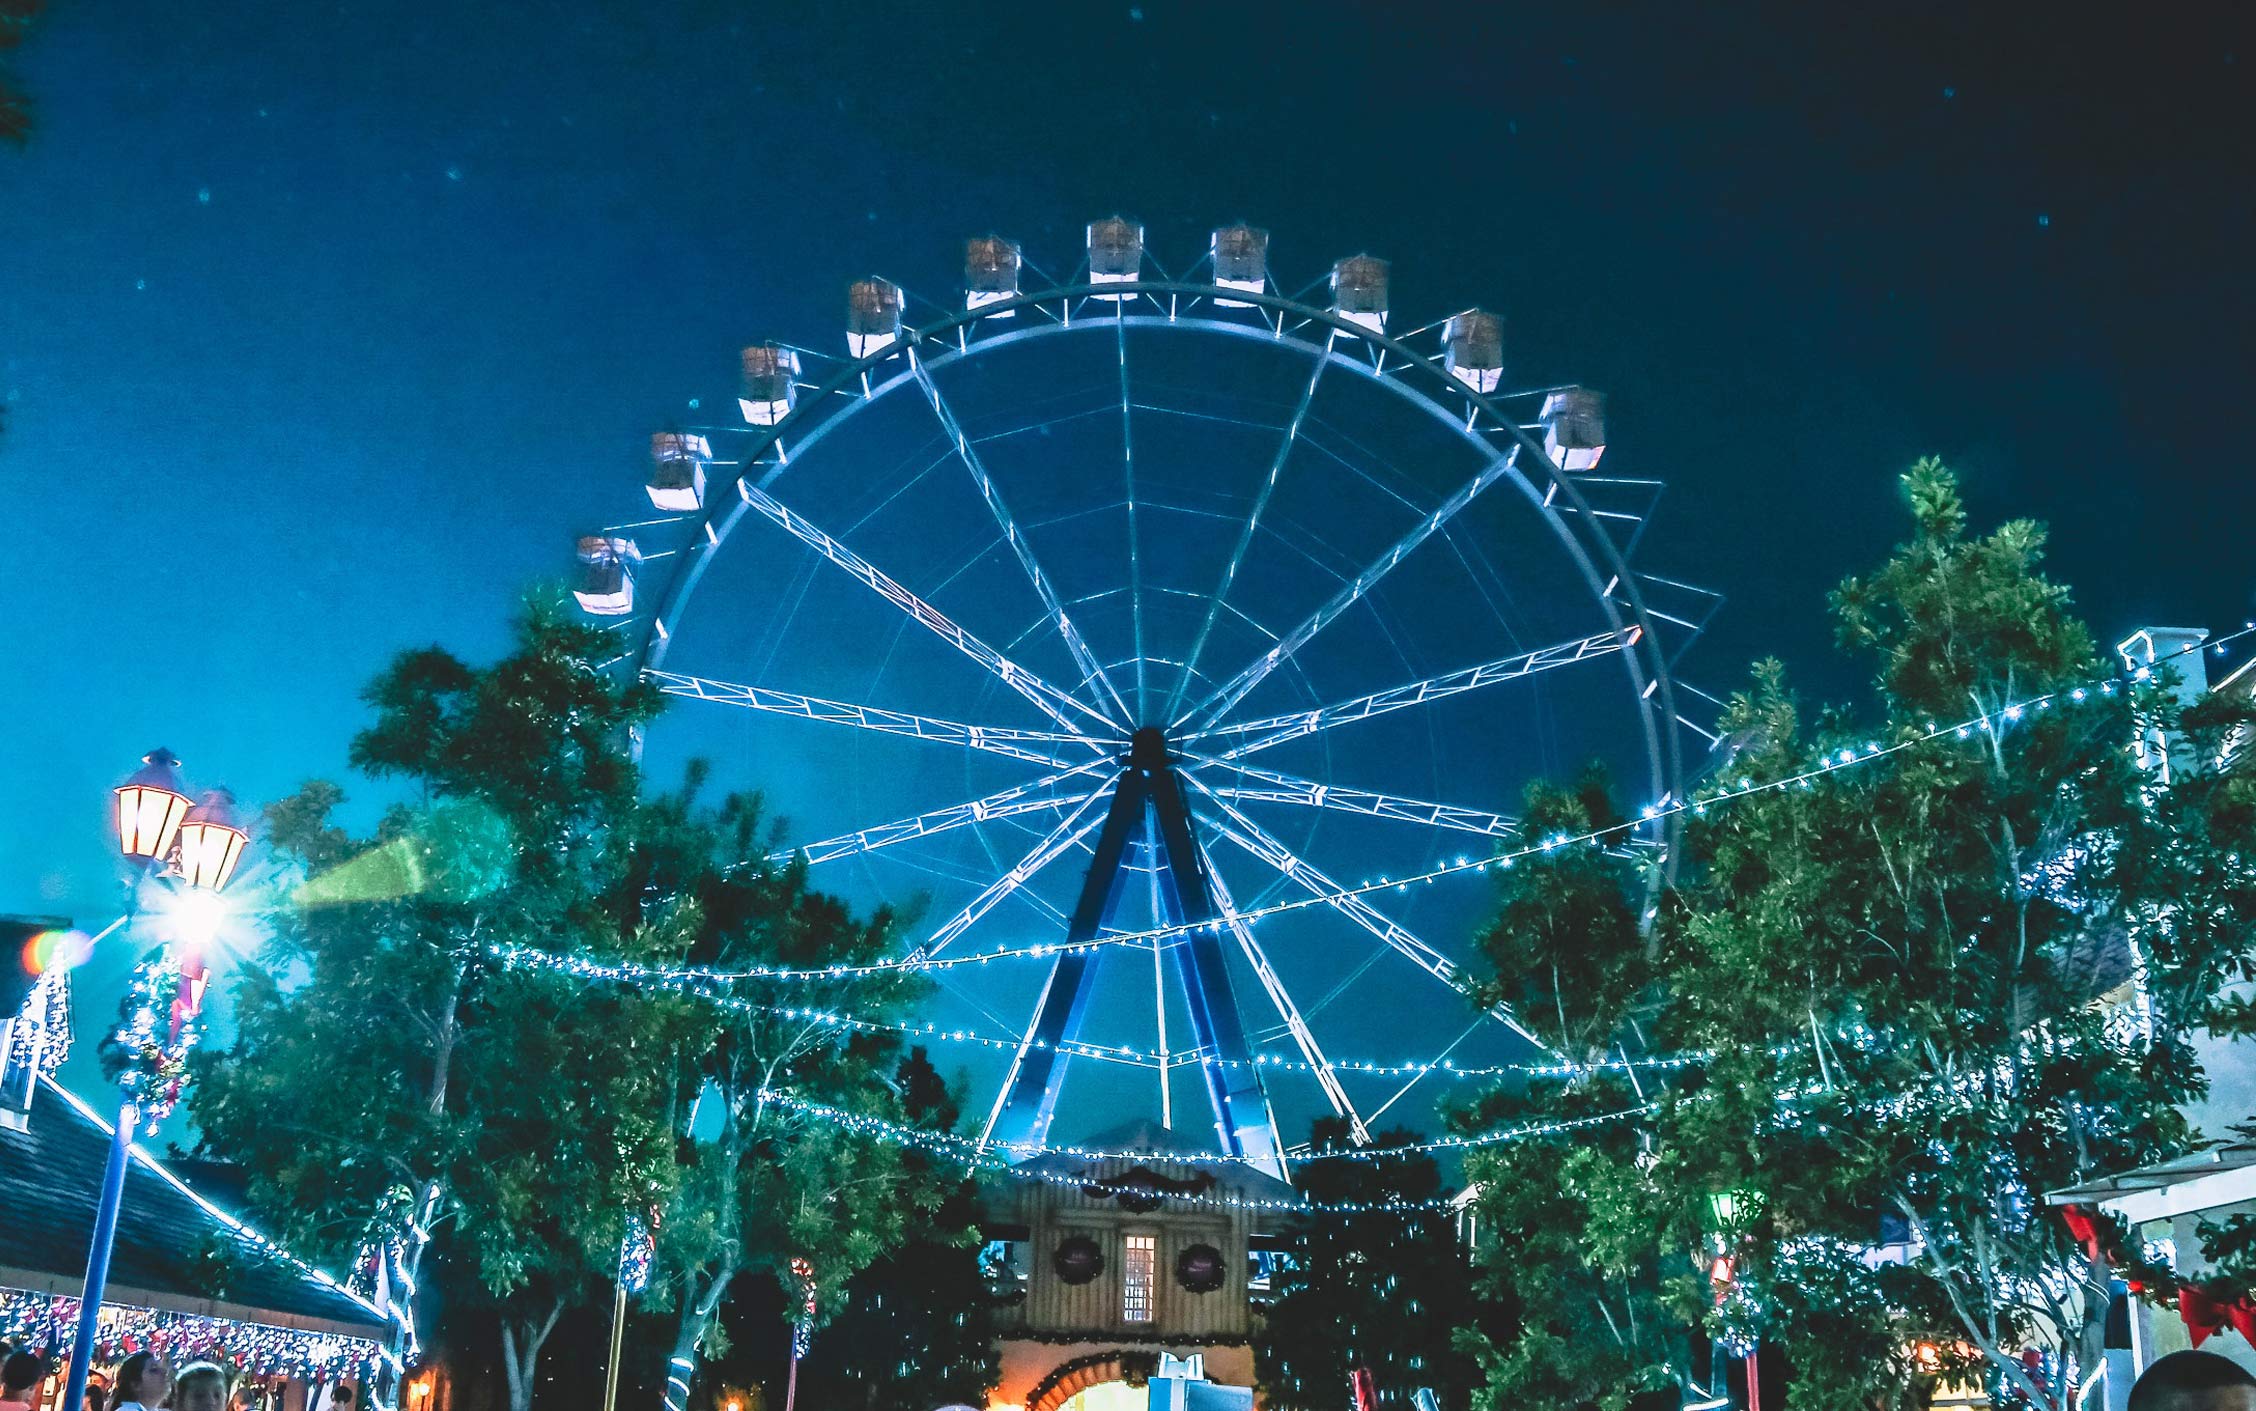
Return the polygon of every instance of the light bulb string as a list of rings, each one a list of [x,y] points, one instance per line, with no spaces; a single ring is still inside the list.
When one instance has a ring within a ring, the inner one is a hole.
[[[1708,1050],[1630,1058],[1598,1059],[1583,1063],[1560,1062],[1463,1065],[1450,1061],[1333,1060],[1321,1066],[1299,1059],[1265,1054],[1243,1059],[1222,1058],[1198,1049],[1164,1052],[1127,1046],[1003,1038],[936,1023],[891,1021],[813,1007],[761,1003],[710,991],[691,978],[661,976],[587,975],[567,957],[529,947],[493,943],[486,952],[503,965],[581,977],[592,983],[617,983],[684,996],[731,1013],[835,1028],[848,1032],[897,1035],[912,1040],[962,1044],[1015,1053],[1021,1046],[1150,1070],[1177,1065],[1298,1074],[1332,1073],[1390,1078],[1430,1076],[1453,1081],[1476,1081],[1508,1077],[1575,1078],[1603,1072],[1678,1071],[1710,1062],[1715,1054]]]
[[[843,1125],[858,1131],[973,1158],[999,1153],[1022,1160],[1051,1156],[1093,1161],[1155,1159],[1203,1164],[1262,1165],[1263,1158],[1215,1151],[1187,1153],[1097,1149],[1071,1145],[980,1139],[910,1127],[801,1098],[784,1089],[763,1088],[759,1098],[792,1111]],[[1477,1149],[1540,1137],[1563,1135],[1649,1114],[1660,1105],[1655,1101],[1617,1110],[1413,1143],[1325,1152],[1323,1159],[1378,1161],[1401,1156]]]
[[[1546,856],[1574,846],[1604,845],[1625,827],[1620,825],[1556,834],[1528,846],[1480,858],[1460,859],[1402,878],[1383,877],[1357,885],[1237,911],[1224,921],[1183,922],[1083,940],[1000,948],[972,954],[876,961],[818,967],[758,966],[730,969],[703,967],[660,967],[592,961],[578,956],[554,956],[559,968],[596,978],[684,978],[717,984],[745,981],[823,981],[935,972],[1025,958],[1052,958],[1125,945],[1151,946],[1202,931],[1218,933],[1225,927],[1431,883],[1444,877],[1487,870],[1509,870],[1522,860]],[[1817,779],[1945,739],[1967,739],[2019,721],[2028,714],[2115,696],[2122,685],[2150,680],[2156,669],[2177,658],[2216,648],[2256,633],[2256,627],[2248,627],[2162,655],[2126,674],[2030,697],[1948,724],[1934,726],[1890,744],[1830,751],[1812,768],[1767,781],[1747,780],[1700,797],[1645,805],[1639,821],[1656,822],[1686,815],[1703,816],[1712,808],[1764,794],[1810,785]]]

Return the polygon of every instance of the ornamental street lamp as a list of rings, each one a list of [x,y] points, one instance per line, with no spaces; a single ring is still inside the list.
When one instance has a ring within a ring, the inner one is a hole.
[[[191,806],[178,772],[179,760],[161,747],[145,755],[143,767],[115,789],[120,852],[128,858],[159,865],[172,853],[176,836]]]
[[[119,850],[136,874],[135,887],[152,880],[171,890],[174,926],[135,983],[160,988],[171,980],[169,1012],[159,1021],[160,993],[145,994],[146,1004],[130,1016],[120,1039],[128,1058],[91,1244],[63,1405],[75,1408],[83,1404],[116,1231],[131,1143],[147,1108],[161,1116],[177,1098],[182,1079],[179,1069],[194,1038],[208,971],[204,957],[220,892],[234,875],[249,837],[234,815],[232,795],[215,789],[192,807],[178,771],[180,760],[160,748],[144,756],[143,767],[115,789]]]
[[[249,836],[235,821],[233,794],[223,788],[208,792],[201,803],[189,811],[179,828],[178,867],[188,887],[218,894],[233,875]]]
[[[1738,1250],[1747,1237],[1747,1229],[1761,1209],[1761,1192],[1742,1188],[1713,1192],[1706,1201],[1707,1226],[1713,1253],[1709,1273],[1719,1307],[1729,1296],[1738,1273]],[[1747,1411],[1760,1411],[1759,1350],[1750,1344],[1743,1355],[1747,1386]]]

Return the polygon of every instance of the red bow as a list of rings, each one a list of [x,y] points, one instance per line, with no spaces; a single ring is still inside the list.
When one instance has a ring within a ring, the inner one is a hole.
[[[2256,1346],[2256,1303],[2248,1294],[2244,1294],[2226,1307],[2227,1315],[2233,1326],[2251,1346]]]
[[[2221,1330],[2233,1308],[2193,1285],[2185,1284],[2178,1289],[2178,1306],[2181,1318],[2187,1328],[2192,1347],[2199,1348],[2206,1338]]]
[[[2096,1262],[2104,1257],[2098,1226],[2090,1213],[2082,1206],[2069,1205],[2061,1207],[2062,1218],[2072,1236],[2090,1259]]]

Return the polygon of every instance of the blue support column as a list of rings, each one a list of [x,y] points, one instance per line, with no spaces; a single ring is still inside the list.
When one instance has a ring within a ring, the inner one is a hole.
[[[1155,859],[1163,863],[1158,890],[1166,924],[1210,923],[1219,918],[1188,809],[1160,730],[1138,730],[1109,807],[1067,934],[1068,945],[1094,940],[1110,922],[1121,895],[1126,848],[1138,831],[1153,839]],[[1259,1168],[1282,1178],[1283,1168],[1272,1116],[1255,1070],[1232,992],[1220,935],[1201,929],[1179,936],[1172,948],[1197,1049],[1209,1058],[1200,1064],[1221,1151],[1250,1157]],[[987,1129],[988,1140],[1037,1146],[1047,1139],[1068,1060],[1060,1048],[1077,1040],[1099,954],[1094,951],[1069,951],[1057,958]]]
[[[119,1215],[131,1141],[138,1124],[139,1109],[129,1098],[121,1104],[105,1171],[89,1255],[75,1339],[70,1358],[63,1407],[76,1408],[83,1405]]]
[[[1177,936],[1173,954],[1185,993],[1195,1046],[1206,1056],[1201,1067],[1222,1150],[1248,1158],[1258,1168],[1282,1180],[1284,1172],[1273,1116],[1256,1073],[1228,974],[1226,955],[1217,927],[1219,913],[1179,780],[1170,769],[1154,777],[1151,802],[1168,884],[1160,889],[1173,914],[1168,924],[1197,923],[1203,927]]]
[[[1069,950],[1055,959],[1030,1027],[1022,1041],[985,1136],[992,1141],[1036,1146],[1046,1140],[1067,1063],[1059,1047],[1078,1038],[1099,953]],[[1118,782],[1066,934],[1069,944],[1090,941],[1109,922],[1118,902],[1124,879],[1121,864],[1129,841],[1141,825],[1148,801],[1149,774],[1131,765]]]

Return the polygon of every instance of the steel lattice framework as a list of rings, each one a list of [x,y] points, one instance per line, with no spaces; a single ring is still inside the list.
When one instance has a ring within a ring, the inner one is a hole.
[[[1462,838],[1476,848],[1517,832],[1511,813],[1475,802],[1440,802],[1271,767],[1267,752],[1296,741],[1353,741],[1359,723],[1554,673],[1613,671],[1638,723],[1648,797],[1665,802],[1681,789],[1680,726],[1709,733],[1678,713],[1671,661],[1714,606],[1714,595],[1632,569],[1629,557],[1659,484],[1567,467],[1529,413],[1557,388],[1484,394],[1428,337],[1382,333],[1383,318],[1314,305],[1241,280],[1228,286],[1140,269],[1060,282],[1037,292],[988,291],[977,305],[924,322],[857,325],[855,358],[791,350],[813,372],[770,400],[773,424],[708,430],[734,454],[700,459],[695,503],[681,512],[663,588],[630,613],[623,663],[668,695],[992,756],[1029,776],[983,797],[917,810],[791,847],[815,866],[979,834],[986,856],[949,865],[974,896],[926,929],[913,957],[938,957],[963,941],[1046,870],[1080,859],[1081,882],[1070,910],[1025,894],[1062,941],[986,1119],[985,1138],[1026,1144],[1045,1140],[1119,911],[1139,880],[1159,927],[1188,926],[1148,949],[1156,978],[1171,964],[1190,1043],[1168,1048],[1165,992],[1157,994],[1162,1108],[1170,1066],[1199,1070],[1222,1148],[1283,1175],[1285,1154],[1231,976],[1249,974],[1322,1095],[1360,1139],[1367,1123],[1317,1038],[1311,1007],[1294,998],[1215,864],[1225,854],[1281,890],[1318,898],[1334,917],[1423,972],[1440,993],[1467,991],[1458,961],[1346,886],[1324,866],[1253,817],[1253,808],[1321,811]],[[748,517],[769,529],[759,552],[807,554],[811,573],[851,583],[1035,712],[1021,723],[975,722],[805,693],[794,680],[731,681],[666,669],[708,569],[742,534]],[[1511,495],[1544,525],[1592,609],[1591,631],[1359,695],[1280,712],[1263,684],[1291,669],[1414,555],[1438,553],[1467,508],[1492,490]],[[1307,361],[1306,379],[1250,494],[1238,499],[1228,551],[1205,592],[1152,583],[1142,557],[1156,529],[1139,519],[1131,335],[1203,337],[1225,352],[1260,345]],[[1074,597],[1044,562],[1042,527],[1024,520],[950,394],[951,369],[1008,349],[1073,338],[1109,339],[1118,350],[1121,471],[1128,536],[1110,588]],[[1040,614],[1023,632],[990,641],[849,545],[851,524],[823,523],[786,500],[790,473],[870,408],[920,403],[993,529],[996,558],[1022,578]],[[1259,537],[1274,532],[1274,499],[1332,384],[1381,392],[1471,450],[1473,469],[1295,620],[1264,625],[1239,607]],[[1148,604],[1169,591],[1189,600],[1200,625],[1173,656],[1160,647]],[[1080,621],[1094,602],[1125,596],[1127,648],[1108,655]],[[1229,639],[1257,632],[1266,646],[1215,673],[1207,668]],[[1059,649],[1075,675],[1051,680],[1026,662]],[[1024,849],[996,848],[980,829],[1011,819]],[[1493,1016],[1533,1040],[1512,1014]]]

